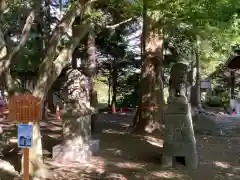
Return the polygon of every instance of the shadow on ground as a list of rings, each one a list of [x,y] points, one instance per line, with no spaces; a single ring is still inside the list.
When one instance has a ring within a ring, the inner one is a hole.
[[[72,162],[68,165],[62,166],[51,161],[51,151],[53,146],[60,143],[61,135],[61,124],[60,122],[42,127],[43,144],[45,155],[45,161],[53,175],[52,180],[95,180],[99,179],[114,180],[171,180],[232,180],[240,179],[240,158],[239,150],[240,138],[234,137],[215,137],[207,135],[196,135],[199,160],[199,167],[195,170],[189,170],[181,164],[177,164],[176,168],[168,169],[161,169],[161,154],[163,142],[161,137],[157,135],[146,136],[133,134],[129,133],[128,128],[131,124],[132,115],[119,115],[101,114],[96,123],[97,129],[94,135],[95,136],[100,138],[100,149],[89,162],[80,164]],[[5,180],[12,180],[9,178]]]
[[[94,157],[91,162],[81,166],[77,164],[72,164],[71,167],[65,167],[55,168],[55,171],[62,172],[58,174],[58,179],[66,179],[66,176],[73,179],[94,179],[121,180],[143,180],[147,179],[158,180],[164,179],[173,180],[225,180],[235,180],[240,178],[240,170],[238,158],[239,158],[239,139],[235,138],[230,139],[227,137],[214,137],[203,135],[196,135],[198,152],[199,154],[199,167],[195,170],[189,170],[181,164],[177,164],[176,168],[168,169],[161,169],[161,163],[162,137],[156,135],[150,136],[142,136],[128,133],[127,128],[131,123],[131,116],[109,115],[100,115],[98,122],[98,126],[102,131],[100,138],[101,140],[100,150]]]

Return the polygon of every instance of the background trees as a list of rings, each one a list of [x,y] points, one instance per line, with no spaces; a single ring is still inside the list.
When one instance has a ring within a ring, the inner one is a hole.
[[[239,3],[231,0],[223,1],[216,1],[194,0],[161,1],[154,0],[148,1],[99,0],[57,1],[41,0],[34,2],[26,0],[1,0],[0,9],[1,16],[0,39],[0,69],[2,92],[7,91],[9,95],[29,90],[34,95],[48,101],[54,110],[53,94],[57,94],[66,102],[64,94],[69,78],[66,73],[70,69],[74,69],[89,77],[84,83],[89,84],[90,96],[89,101],[95,99],[95,103],[90,102],[92,106],[96,107],[96,90],[99,98],[107,100],[102,103],[108,103],[112,108],[138,105],[135,124],[137,132],[151,132],[161,129],[163,125],[163,113],[167,91],[169,67],[176,62],[183,61],[191,65],[192,69],[196,68],[200,72],[195,85],[198,90],[198,97],[200,97],[199,86],[199,80],[209,76],[219,64],[225,60],[231,51],[231,46],[239,43]],[[37,160],[37,156],[33,157],[32,161],[40,161],[41,157],[41,150]],[[35,134],[39,140],[39,129],[37,124]],[[107,92],[109,97],[101,98],[107,95],[100,92],[99,88]],[[40,140],[37,148],[41,149]]]

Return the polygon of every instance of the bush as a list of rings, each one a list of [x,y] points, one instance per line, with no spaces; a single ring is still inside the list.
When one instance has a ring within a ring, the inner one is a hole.
[[[219,107],[223,105],[221,99],[221,97],[217,96],[208,96],[210,97],[206,97],[205,103],[209,106],[214,107]]]
[[[225,106],[225,107],[229,105],[229,98],[228,94],[224,92],[225,93],[221,93],[216,96],[207,96],[205,101],[204,104],[205,102],[208,106],[215,107],[220,107]]]

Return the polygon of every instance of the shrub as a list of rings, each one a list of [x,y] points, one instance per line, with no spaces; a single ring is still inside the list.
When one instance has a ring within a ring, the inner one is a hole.
[[[229,105],[229,97],[227,93],[223,92],[224,93],[221,93],[216,96],[207,96],[204,103],[205,103],[209,106],[214,107],[220,107],[225,106],[225,107]]]
[[[205,103],[209,106],[214,107],[218,107],[222,106],[222,104],[221,97],[217,96],[208,96],[210,97],[206,97]]]

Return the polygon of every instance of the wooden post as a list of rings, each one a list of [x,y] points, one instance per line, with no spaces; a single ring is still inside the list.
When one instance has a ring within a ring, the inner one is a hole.
[[[35,123],[42,119],[42,100],[29,94],[21,94],[23,95],[14,96],[9,99],[9,120],[15,121],[16,120],[24,124],[29,124],[29,122],[31,122]],[[23,172],[24,180],[29,180],[29,148],[24,148],[23,155],[23,166],[24,170]]]
[[[24,163],[23,161],[24,165],[24,173],[23,171],[24,175],[23,173],[24,177],[24,180],[29,180],[29,148],[25,148],[23,153],[25,154],[23,154],[24,158]]]

